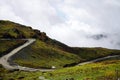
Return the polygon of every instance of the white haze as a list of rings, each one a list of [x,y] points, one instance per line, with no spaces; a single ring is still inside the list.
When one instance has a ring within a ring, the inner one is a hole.
[[[70,46],[87,47],[102,47],[111,48],[120,49],[120,33],[119,35],[120,29],[120,0],[0,0],[0,19],[3,20],[9,20],[23,24],[31,26],[36,29],[38,29],[47,33],[47,35],[54,39],[55,39],[64,43]]]

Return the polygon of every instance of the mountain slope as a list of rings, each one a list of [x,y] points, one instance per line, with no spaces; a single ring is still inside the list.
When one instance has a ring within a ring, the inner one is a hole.
[[[38,31],[39,30],[35,30],[29,27],[23,26],[25,25],[20,25],[20,24],[9,21],[2,21],[1,19],[0,24],[0,38],[9,38],[14,39],[31,38],[36,38],[37,40],[34,44],[28,47],[27,47],[21,51],[16,55],[12,57],[15,62],[19,63],[19,64],[24,66],[40,68],[44,67],[47,68],[51,68],[52,66],[59,67],[57,68],[62,67],[67,64],[77,63],[81,60],[83,60],[80,57],[75,54],[70,53],[62,50],[62,49],[67,48],[65,49],[69,48],[68,46],[61,43],[55,40],[50,39],[46,34],[46,33]]]
[[[31,27],[22,25],[20,24],[9,21],[6,21],[0,20],[0,38],[15,38],[19,39],[24,38],[37,38],[42,40],[46,40],[48,38],[44,32],[40,32],[39,30],[32,29]]]
[[[59,68],[65,66],[67,64],[77,63],[81,60],[82,60],[80,57],[74,54],[66,52],[51,46],[46,44],[46,43],[43,42],[39,40],[38,39],[35,43],[24,49],[17,54],[12,57],[15,62],[23,66],[26,66],[38,68],[51,68],[52,66],[56,66],[54,67]]]
[[[45,67],[46,68],[52,68],[50,67],[54,66],[58,68],[70,66],[72,66],[80,62],[87,61],[87,60],[96,59],[96,58],[105,56],[109,55],[120,54],[120,50],[113,50],[102,48],[82,48],[70,47],[56,40],[52,39],[47,36],[45,32],[41,32],[38,30],[32,29],[31,27],[23,25],[9,21],[6,21],[0,20],[0,38],[8,38],[15,39],[30,38],[34,38],[38,40],[33,44],[30,46],[29,46],[22,50],[17,54],[12,57],[13,61],[21,65],[30,67],[41,68]]]
[[[18,46],[19,46],[25,43],[27,41],[23,40],[0,40],[0,57],[1,57],[6,54],[10,51],[17,47]]]

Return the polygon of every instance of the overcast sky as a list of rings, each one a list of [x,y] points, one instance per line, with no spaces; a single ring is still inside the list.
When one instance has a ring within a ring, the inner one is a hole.
[[[87,47],[102,47],[111,48],[120,49],[120,0],[0,0],[0,19],[3,20],[10,20],[15,22],[20,23],[31,26],[36,29],[38,29],[47,33],[47,35],[54,39],[55,39],[64,43],[70,46]]]

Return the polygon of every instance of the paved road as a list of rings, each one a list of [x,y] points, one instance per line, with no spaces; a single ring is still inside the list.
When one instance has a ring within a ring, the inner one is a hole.
[[[89,61],[83,62],[78,64],[78,66],[87,64],[96,62],[108,59],[113,58],[120,57],[120,55],[111,55],[113,56],[108,56],[96,59]]]
[[[0,58],[0,64],[2,64],[4,68],[9,69],[7,70],[12,70],[16,69],[26,71],[43,71],[44,72],[49,71],[53,71],[56,69],[38,69],[26,67],[20,66],[16,64],[12,64],[14,63],[10,61],[10,57],[12,56],[22,49],[28,46],[37,40],[33,39],[25,39],[23,40],[27,40],[27,42],[20,46],[12,50],[12,51]],[[120,56],[120,55],[116,55],[112,56],[109,56],[101,58],[100,58],[93,60],[85,62],[79,63],[77,66],[83,65],[91,63],[102,60],[108,59],[113,57],[117,57]],[[1,40],[5,40],[7,39],[3,39]]]
[[[37,40],[33,39],[24,39],[22,40],[27,40],[27,42],[20,46],[16,48],[4,56],[0,58],[0,64],[2,64],[4,68],[9,69],[7,70],[12,70],[17,69],[27,71],[39,71],[37,70],[42,71],[52,71],[52,69],[37,69],[25,67],[20,66],[16,64],[12,64],[14,63],[10,61],[10,57],[17,53],[19,51],[28,46]],[[6,40],[6,39],[2,39],[2,40]],[[7,40],[11,40],[9,39],[7,39]]]

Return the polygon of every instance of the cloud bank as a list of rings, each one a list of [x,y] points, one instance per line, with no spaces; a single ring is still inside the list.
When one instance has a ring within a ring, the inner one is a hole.
[[[1,0],[0,3],[0,19],[9,20],[28,25],[32,26],[34,28],[38,29],[47,33],[47,35],[54,39],[56,39],[71,46],[86,47],[102,47],[111,48],[120,49],[120,33],[119,35],[120,29],[120,15],[119,17],[120,11],[120,0]]]

